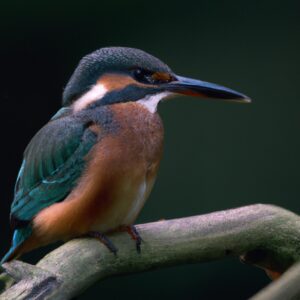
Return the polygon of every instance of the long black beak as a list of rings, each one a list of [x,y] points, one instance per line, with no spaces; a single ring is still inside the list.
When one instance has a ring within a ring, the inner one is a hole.
[[[223,86],[199,80],[197,80],[176,75],[176,80],[171,82],[167,84],[165,88],[169,91],[175,93],[194,96],[206,97],[225,100],[241,102],[249,103],[251,100],[248,96]]]

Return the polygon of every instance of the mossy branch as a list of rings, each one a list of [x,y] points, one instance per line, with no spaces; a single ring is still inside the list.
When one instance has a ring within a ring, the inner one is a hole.
[[[13,261],[3,265],[4,270],[18,282],[0,295],[0,299],[14,300],[29,299],[71,299],[96,282],[113,275],[139,272],[187,263],[203,262],[220,259],[230,256],[242,257],[245,261],[273,272],[283,272],[293,265],[281,278],[275,281],[253,298],[256,300],[283,299],[274,297],[286,292],[285,300],[300,298],[299,271],[300,267],[297,263],[300,259],[300,217],[293,213],[279,207],[258,204],[209,214],[179,219],[162,221],[140,225],[137,228],[144,240],[141,254],[137,254],[134,243],[125,233],[119,233],[109,236],[119,250],[117,258],[95,239],[78,239],[70,241],[47,255],[35,266],[18,261]],[[291,283],[289,293],[285,291],[285,282]]]

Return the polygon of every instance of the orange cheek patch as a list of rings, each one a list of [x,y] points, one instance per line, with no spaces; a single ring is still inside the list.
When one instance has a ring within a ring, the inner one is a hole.
[[[168,73],[161,72],[157,72],[153,74],[152,77],[155,81],[164,82],[169,82],[173,80],[173,77]]]
[[[120,90],[124,88],[129,85],[143,86],[146,87],[147,85],[140,83],[135,80],[131,77],[126,75],[118,74],[108,74],[101,76],[97,82],[99,84],[100,84],[104,85],[107,90],[110,91],[116,90]]]

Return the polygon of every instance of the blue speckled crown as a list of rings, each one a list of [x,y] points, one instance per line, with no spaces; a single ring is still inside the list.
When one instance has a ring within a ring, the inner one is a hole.
[[[88,90],[94,84],[95,84],[99,77],[103,74],[110,71],[128,72],[135,68],[142,68],[147,70],[165,72],[171,72],[169,67],[157,58],[141,50],[132,48],[122,47],[107,47],[105,48],[101,48],[82,58],[66,86],[63,95],[63,106],[69,106],[77,98]]]

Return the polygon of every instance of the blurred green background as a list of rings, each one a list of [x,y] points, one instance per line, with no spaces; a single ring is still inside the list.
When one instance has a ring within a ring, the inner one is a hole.
[[[299,194],[299,184],[300,146],[298,134],[300,126],[299,68],[300,62],[300,1],[222,1],[218,0],[196,1],[99,1],[8,1],[1,3],[0,21],[1,41],[1,86],[0,90],[1,108],[1,176],[0,195],[1,256],[9,248],[10,238],[8,218],[14,182],[21,160],[22,152],[33,135],[60,106],[62,90],[77,63],[82,56],[100,47],[116,45],[140,48],[160,58],[171,66],[176,73],[229,86],[250,96],[254,100],[251,105],[184,98],[178,98],[161,104],[159,110],[165,125],[165,152],[157,182],[150,198],[140,216],[138,222],[145,222],[194,215],[256,203],[272,203],[300,213]],[[148,299],[245,299],[267,284],[269,280],[261,270],[241,264],[237,260],[229,259],[225,261],[177,267],[140,274],[109,279],[94,286],[84,293],[79,299],[109,298]],[[28,262],[38,253],[28,255]]]

